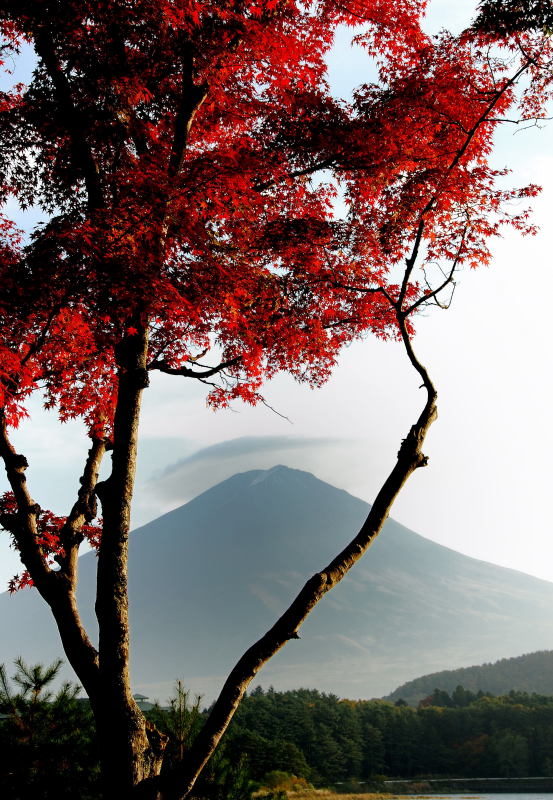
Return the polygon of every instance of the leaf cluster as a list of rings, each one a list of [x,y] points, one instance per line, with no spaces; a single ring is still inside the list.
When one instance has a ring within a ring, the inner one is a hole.
[[[426,37],[419,24],[423,4],[410,0],[395,3],[261,2],[83,2],[5,2],[0,17],[6,55],[25,41],[33,46],[38,61],[30,84],[5,93],[0,126],[0,193],[2,199],[41,207],[51,218],[38,226],[25,246],[7,218],[0,228],[3,251],[0,273],[6,300],[0,307],[0,385],[9,425],[18,423],[30,393],[42,389],[62,420],[81,416],[93,431],[111,435],[119,349],[126,337],[149,335],[149,369],[196,378],[210,385],[212,405],[226,405],[234,396],[256,403],[264,380],[282,370],[317,386],[326,380],[342,346],[368,332],[384,338],[397,335],[396,304],[406,316],[451,287],[453,271],[489,261],[488,241],[507,224],[531,233],[526,210],[509,210],[513,202],[535,195],[536,186],[514,191],[497,187],[504,175],[487,164],[495,127],[515,102],[514,83],[528,68],[543,76],[549,57],[548,43],[537,34],[515,53],[493,56],[477,35]],[[356,25],[361,18],[370,24],[358,40],[380,64],[380,85],[361,84],[351,104],[335,100],[328,91],[325,60],[337,23]],[[398,282],[406,258],[419,256],[421,271]],[[534,108],[543,102],[548,78],[531,97]],[[337,191],[347,207],[341,219],[335,217]]]

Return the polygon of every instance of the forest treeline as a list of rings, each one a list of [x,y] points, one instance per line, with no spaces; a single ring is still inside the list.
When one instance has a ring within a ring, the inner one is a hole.
[[[383,700],[344,700],[334,695],[306,689],[282,692],[257,688],[242,702],[219,750],[196,786],[194,796],[206,800],[249,800],[253,791],[265,787],[278,796],[278,789],[296,784],[360,789],[376,788],[384,778],[549,776],[553,771],[553,697],[513,691],[501,697],[472,692],[458,685],[454,691],[435,690],[414,709],[401,700],[394,703]],[[95,800],[98,796],[98,756],[94,740],[94,723],[87,700],[79,700],[73,687],[66,685],[55,695],[48,691],[56,668],[28,667],[20,661],[12,683],[0,669],[0,795],[7,800],[63,800],[78,796],[83,800]],[[193,703],[180,683],[169,708],[154,707],[147,712],[155,725],[170,736],[166,765],[167,770],[182,757],[202,726],[206,715],[198,698]]]
[[[330,785],[340,782],[373,780],[382,777],[410,778],[424,776],[484,777],[547,776],[553,772],[553,697],[513,691],[501,698],[474,692],[459,686],[451,693],[437,689],[414,709],[401,700],[394,703],[381,700],[343,700],[333,695],[305,689],[285,692],[254,690],[241,705],[230,729],[227,746],[230,753],[247,755],[252,775],[260,780],[268,770],[276,769],[302,776],[315,784]]]
[[[393,701],[404,699],[408,704],[416,706],[420,700],[428,696],[436,687],[451,692],[459,685],[476,692],[479,690],[497,695],[507,694],[511,689],[546,695],[553,695],[553,650],[544,650],[516,657],[500,659],[496,662],[450,670],[446,670],[425,675],[403,684],[390,694],[386,699]]]

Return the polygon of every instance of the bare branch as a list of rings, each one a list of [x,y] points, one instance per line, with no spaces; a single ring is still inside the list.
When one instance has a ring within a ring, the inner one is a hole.
[[[223,362],[216,366],[206,369],[202,372],[196,371],[184,366],[180,367],[170,367],[164,360],[151,362],[148,366],[148,370],[156,370],[165,374],[176,375],[187,377],[194,378],[203,382],[207,379],[223,371],[228,368],[240,363],[242,357],[238,356]],[[190,361],[195,361],[202,356],[201,354],[196,359],[191,357]]]
[[[23,563],[30,575],[36,588],[51,608],[58,627],[64,649],[71,664],[78,675],[88,695],[92,697],[97,693],[98,661],[97,654],[88,637],[80,619],[77,607],[74,588],[60,573],[53,571],[48,565],[38,541],[37,518],[41,508],[32,500],[26,485],[25,471],[28,465],[24,456],[16,453],[9,439],[4,412],[0,412],[0,455],[4,461],[9,482],[17,502],[18,512],[7,520],[8,528],[13,535]]]
[[[255,184],[251,187],[256,191],[262,191],[271,188],[286,179],[304,176],[313,174],[316,172],[333,166],[335,161],[334,157],[330,157],[307,167],[290,172],[281,178]]]
[[[63,572],[69,580],[71,585],[75,588],[77,577],[77,561],[79,546],[83,540],[82,527],[93,520],[97,514],[97,508],[95,491],[98,480],[101,461],[106,450],[106,443],[104,439],[94,438],[88,453],[83,474],[79,481],[81,485],[78,493],[78,497],[60,533],[60,540],[65,554],[56,558]]]
[[[292,420],[287,416],[281,413],[272,406],[261,396],[258,397],[259,401],[269,410],[273,413],[286,421],[291,424],[293,424]]]
[[[468,222],[463,231],[458,249],[450,270],[441,284],[435,289],[424,294],[414,303],[402,313],[407,317],[420,306],[437,297],[447,286],[453,283],[453,278],[461,256],[468,229]]]

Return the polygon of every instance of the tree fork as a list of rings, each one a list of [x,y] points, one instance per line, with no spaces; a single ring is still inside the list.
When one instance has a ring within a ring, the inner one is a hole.
[[[5,464],[7,476],[17,503],[18,513],[9,516],[3,515],[2,525],[11,532],[19,549],[22,561],[29,573],[37,590],[50,607],[57,625],[63,647],[69,661],[82,683],[88,695],[93,699],[97,689],[97,653],[90,641],[82,624],[76,603],[75,590],[76,572],[71,580],[63,571],[55,572],[50,569],[38,542],[37,517],[41,510],[33,500],[27,487],[25,472],[28,466],[26,457],[17,453],[9,439],[3,411],[0,415],[0,454]]]

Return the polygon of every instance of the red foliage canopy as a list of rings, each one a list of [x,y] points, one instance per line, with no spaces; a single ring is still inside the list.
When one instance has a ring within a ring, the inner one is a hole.
[[[540,114],[549,79],[550,44],[542,33],[517,33],[497,44],[499,33],[468,31],[457,37],[444,33],[432,39],[421,30],[422,0],[216,0],[4,0],[0,14],[3,62],[7,71],[23,43],[32,44],[38,61],[30,84],[0,93],[0,201],[40,206],[50,217],[24,242],[7,217],[0,218],[0,397],[7,425],[18,425],[31,392],[41,389],[62,420],[82,416],[94,436],[110,436],[117,390],[118,350],[129,338],[148,335],[149,369],[197,378],[211,384],[210,403],[222,406],[235,397],[255,403],[263,380],[282,369],[316,386],[327,378],[342,345],[369,331],[383,338],[397,335],[398,309],[405,319],[423,304],[435,301],[458,265],[487,262],[487,242],[506,223],[528,232],[527,211],[509,211],[510,200],[535,194],[535,186],[515,191],[497,187],[502,173],[488,165],[494,129],[516,103],[514,85],[523,72],[531,76],[521,110],[529,119]],[[328,89],[325,60],[337,25],[360,26],[358,40],[380,67],[380,83],[360,85],[351,102],[337,100]],[[434,286],[425,280],[437,263],[445,275]],[[202,363],[208,352],[217,354],[215,364]],[[417,256],[424,272],[413,271]]]
[[[495,0],[483,0],[479,22],[458,36],[428,37],[421,27],[422,0],[5,0],[0,5],[0,54],[7,72],[21,46],[33,47],[37,63],[30,83],[0,93],[0,207],[38,205],[48,218],[25,239],[6,215],[0,218],[0,449],[12,491],[0,498],[0,524],[11,534],[27,572],[11,584],[14,589],[32,582],[53,612],[67,657],[90,698],[97,722],[107,797],[127,797],[186,797],[217,745],[247,687],[262,665],[292,638],[317,602],[357,563],[379,532],[407,478],[428,461],[421,447],[437,413],[437,391],[411,345],[413,313],[427,304],[447,304],[457,268],[488,262],[488,242],[506,223],[528,233],[527,211],[511,201],[534,195],[536,187],[511,191],[489,161],[494,131],[506,115],[539,118],[553,74],[545,3],[536,0],[521,25],[515,0],[504,11]],[[165,739],[143,716],[132,697],[129,668],[127,558],[141,396],[152,369],[209,383],[211,404],[224,405],[234,397],[255,403],[264,379],[283,369],[315,386],[326,379],[342,346],[365,333],[401,338],[427,397],[358,533],[324,569],[312,576],[273,626],[238,659],[183,763],[160,775]],[[66,518],[42,511],[32,498],[24,476],[28,461],[11,445],[8,429],[22,419],[29,396],[38,389],[63,420],[82,417],[92,437],[75,504]],[[331,96],[324,63],[338,25],[349,25],[379,73],[378,83],[362,83],[349,103]],[[85,537],[98,546],[96,611],[99,633],[97,649],[85,632],[76,602],[78,548]],[[101,459],[112,448],[110,477],[98,482]],[[94,525],[98,498],[102,504],[103,530]],[[522,75],[526,88],[518,99],[514,88]]]

